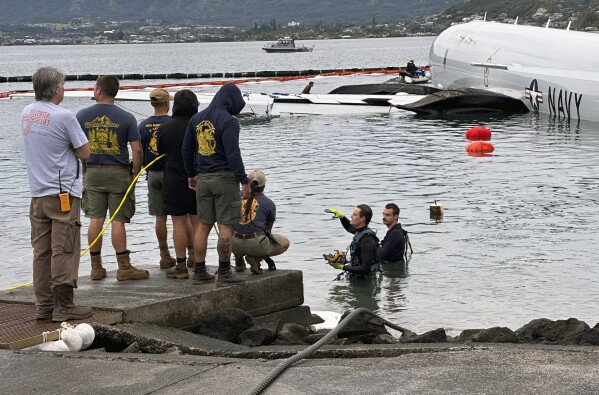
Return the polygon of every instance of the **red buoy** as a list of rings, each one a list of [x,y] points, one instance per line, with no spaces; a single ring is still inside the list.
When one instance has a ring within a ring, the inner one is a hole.
[[[476,126],[471,128],[467,131],[465,135],[466,139],[473,141],[486,141],[491,140],[491,131],[487,128],[483,126]]]
[[[468,144],[465,149],[470,155],[482,155],[490,153],[494,151],[494,147],[490,142],[480,141],[475,141]]]

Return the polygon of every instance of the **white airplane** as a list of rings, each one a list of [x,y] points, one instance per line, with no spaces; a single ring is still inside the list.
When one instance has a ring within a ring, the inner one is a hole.
[[[475,21],[452,26],[441,33],[432,44],[429,57],[433,86],[442,89],[472,88],[488,90],[522,100],[531,110],[549,114],[560,119],[599,121],[599,34],[575,31],[481,21]]]

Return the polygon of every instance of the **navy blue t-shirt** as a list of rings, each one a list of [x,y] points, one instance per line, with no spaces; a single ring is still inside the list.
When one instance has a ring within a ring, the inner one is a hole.
[[[246,214],[247,199],[243,199],[242,210],[242,219],[240,224],[233,225],[235,232],[242,234],[249,234],[265,230],[269,224],[275,223],[276,215],[276,207],[273,201],[262,193],[255,195],[251,205],[249,215]]]
[[[159,156],[157,145],[157,132],[160,125],[172,119],[170,115],[163,115],[161,116],[151,116],[138,124],[138,128],[141,138],[141,142],[143,150],[143,166],[147,165]],[[155,171],[163,171],[165,158],[162,158],[153,164],[148,170]]]

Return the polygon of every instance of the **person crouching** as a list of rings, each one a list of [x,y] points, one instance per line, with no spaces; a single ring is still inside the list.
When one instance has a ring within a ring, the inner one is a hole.
[[[287,237],[280,234],[270,234],[276,218],[276,207],[273,201],[264,194],[266,175],[261,170],[254,170],[248,174],[250,185],[251,194],[249,198],[243,200],[242,209],[242,221],[238,224],[234,225],[233,250],[235,257],[235,270],[240,273],[246,269],[244,258],[250,266],[251,273],[262,275],[261,260],[284,253],[289,248],[290,242]]]

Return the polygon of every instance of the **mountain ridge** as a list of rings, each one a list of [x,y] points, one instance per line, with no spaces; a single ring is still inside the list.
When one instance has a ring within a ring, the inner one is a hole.
[[[369,24],[374,20],[378,23],[390,23],[405,22],[415,18],[438,12],[461,2],[461,0],[289,0],[133,0],[126,1],[109,0],[2,0],[3,11],[0,15],[0,23],[65,23],[77,18],[100,18],[105,20],[158,19],[173,23],[190,23],[211,26],[252,26],[256,24],[268,24],[274,20],[283,25],[293,21],[306,25],[319,23],[332,24]]]

